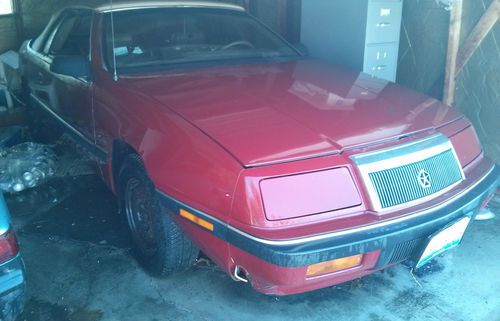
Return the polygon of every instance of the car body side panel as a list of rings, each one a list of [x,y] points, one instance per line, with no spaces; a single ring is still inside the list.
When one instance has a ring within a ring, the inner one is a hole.
[[[80,132],[87,138],[91,139],[93,135],[91,130],[92,116],[92,83],[86,80],[56,74],[49,70],[54,58],[51,55],[44,53],[42,48],[45,43],[37,40],[27,46],[28,58],[24,70],[25,75],[32,94],[46,105],[61,118]],[[91,18],[92,12],[88,10],[74,10],[68,9],[61,12],[49,25],[39,38],[47,40],[50,46],[51,37],[47,33],[53,34],[54,30],[58,31],[59,25],[55,22],[62,21],[68,17],[84,14]]]
[[[99,37],[94,33],[92,67],[95,85],[94,110],[96,141],[98,145],[112,156],[113,144],[116,140],[124,141],[140,154],[150,177],[157,188],[163,192],[179,199],[224,221],[228,221],[233,198],[234,187],[242,168],[236,161],[212,140],[176,114],[154,100],[139,93],[129,85],[127,79],[121,79],[117,82],[112,79],[112,74],[104,69],[100,54],[101,50]],[[186,230],[195,243],[209,253],[213,259],[223,265],[228,256],[223,247],[207,247],[204,234],[193,231],[189,226]],[[108,185],[112,186],[112,166],[107,166],[104,176],[108,181]]]

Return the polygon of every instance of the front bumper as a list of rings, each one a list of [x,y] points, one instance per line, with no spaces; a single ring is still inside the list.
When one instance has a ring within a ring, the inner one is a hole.
[[[216,244],[220,255],[228,255],[223,259],[215,257],[217,263],[230,273],[238,266],[245,271],[255,290],[268,294],[283,295],[309,291],[345,282],[374,272],[407,259],[420,250],[425,239],[450,223],[464,216],[472,217],[476,215],[482,204],[499,186],[500,167],[482,163],[468,179],[468,185],[451,197],[424,210],[410,212],[402,217],[365,226],[297,239],[283,240],[271,240],[258,238],[159,192],[159,197],[163,206],[171,213],[179,213],[181,209],[191,212],[212,226],[211,231],[203,230],[177,216],[178,221],[195,241],[202,239],[199,246],[207,252]],[[364,258],[360,266],[342,271],[315,277],[307,278],[306,273],[308,265],[354,255],[364,253]],[[220,254],[227,246],[228,250],[225,254]]]
[[[332,234],[332,237],[319,238],[306,243],[287,245],[269,244],[265,246],[246,248],[236,240],[230,241],[231,256],[235,262],[246,270],[253,285],[256,290],[267,294],[284,295],[309,291],[341,283],[361,277],[410,258],[421,251],[426,239],[432,234],[449,224],[465,216],[474,217],[485,200],[493,193],[500,184],[500,168],[496,165],[489,173],[456,197],[438,206],[433,207],[423,212],[413,213],[403,218],[374,227],[360,228],[356,232]],[[346,270],[310,278],[306,277],[307,265],[353,255],[366,253],[361,266]]]
[[[5,321],[14,321],[22,312],[25,301],[25,273],[24,264],[19,254],[17,257],[7,262],[0,265],[0,320]]]

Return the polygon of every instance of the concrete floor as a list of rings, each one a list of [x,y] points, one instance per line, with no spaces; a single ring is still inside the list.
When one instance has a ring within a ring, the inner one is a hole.
[[[214,320],[328,320],[433,320],[446,321],[473,320],[500,321],[500,196],[495,201],[494,209],[498,215],[494,220],[474,223],[466,235],[462,245],[436,260],[425,273],[416,277],[403,265],[342,285],[304,294],[286,297],[265,296],[255,292],[247,285],[234,282],[206,260],[201,260],[191,271],[165,279],[152,278],[143,272],[133,259],[128,248],[128,241],[119,225],[114,197],[103,185],[95,175],[82,175],[55,179],[38,188],[7,199],[19,237],[27,269],[28,302],[24,313],[19,320],[34,321],[107,321]]]

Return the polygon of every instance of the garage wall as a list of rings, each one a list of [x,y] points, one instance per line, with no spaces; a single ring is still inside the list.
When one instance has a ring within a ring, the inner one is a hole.
[[[433,0],[420,0],[422,1],[406,0],[403,5],[403,12],[398,69],[397,82],[403,85],[421,92],[426,93],[438,99],[442,99],[444,76],[444,67],[446,63],[447,44],[450,15],[451,14]]]
[[[97,0],[88,0],[84,1],[80,0],[45,0],[41,1],[37,0],[21,0],[22,18],[24,26],[24,38],[28,39],[38,35],[45,26],[52,15],[64,7],[72,5],[81,5],[92,6],[104,2]],[[44,5],[41,5],[42,1]]]
[[[428,94],[438,99],[442,98],[449,25],[449,12],[445,10],[433,0],[406,0],[404,6],[397,82],[403,85]],[[455,107],[466,115],[474,124],[487,155],[495,161],[500,164],[500,26],[498,22],[460,74],[457,79]],[[463,17],[461,38],[462,44],[493,0],[464,0]]]
[[[16,48],[18,43],[17,33],[16,28],[16,21],[14,15],[9,15],[7,16],[0,16],[0,53],[5,51],[9,49]]]
[[[498,163],[500,164],[500,24],[498,21],[492,31],[490,32],[459,75],[457,79],[456,100],[456,108],[463,112],[473,122],[487,154]],[[467,14],[463,19],[462,32],[461,36],[463,42],[491,2],[491,0],[467,0],[464,4],[464,10]]]
[[[248,11],[272,29],[280,34],[289,41],[294,44],[299,43],[300,39],[301,0],[250,0],[248,3]]]
[[[37,35],[43,28],[53,14],[65,6],[77,4],[93,5],[103,2],[102,0],[43,0],[43,2],[39,0],[18,0],[15,2],[16,8],[16,14],[7,16],[0,16],[0,53],[10,49],[17,50],[23,40],[31,38]],[[16,23],[20,24],[16,29]],[[18,35],[18,27],[21,34]],[[17,16],[21,18],[16,21]]]

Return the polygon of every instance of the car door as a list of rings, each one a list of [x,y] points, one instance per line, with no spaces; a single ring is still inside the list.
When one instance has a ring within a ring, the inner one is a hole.
[[[91,10],[79,9],[65,10],[54,22],[51,29],[45,30],[44,41],[36,47],[28,48],[29,60],[25,71],[30,89],[36,101],[44,108],[55,114],[57,119],[75,136],[89,142],[93,142],[92,103],[92,95],[93,87],[91,79],[73,77],[55,73],[51,71],[51,65],[56,57],[63,56],[85,57],[90,60],[90,39],[93,14]]]

